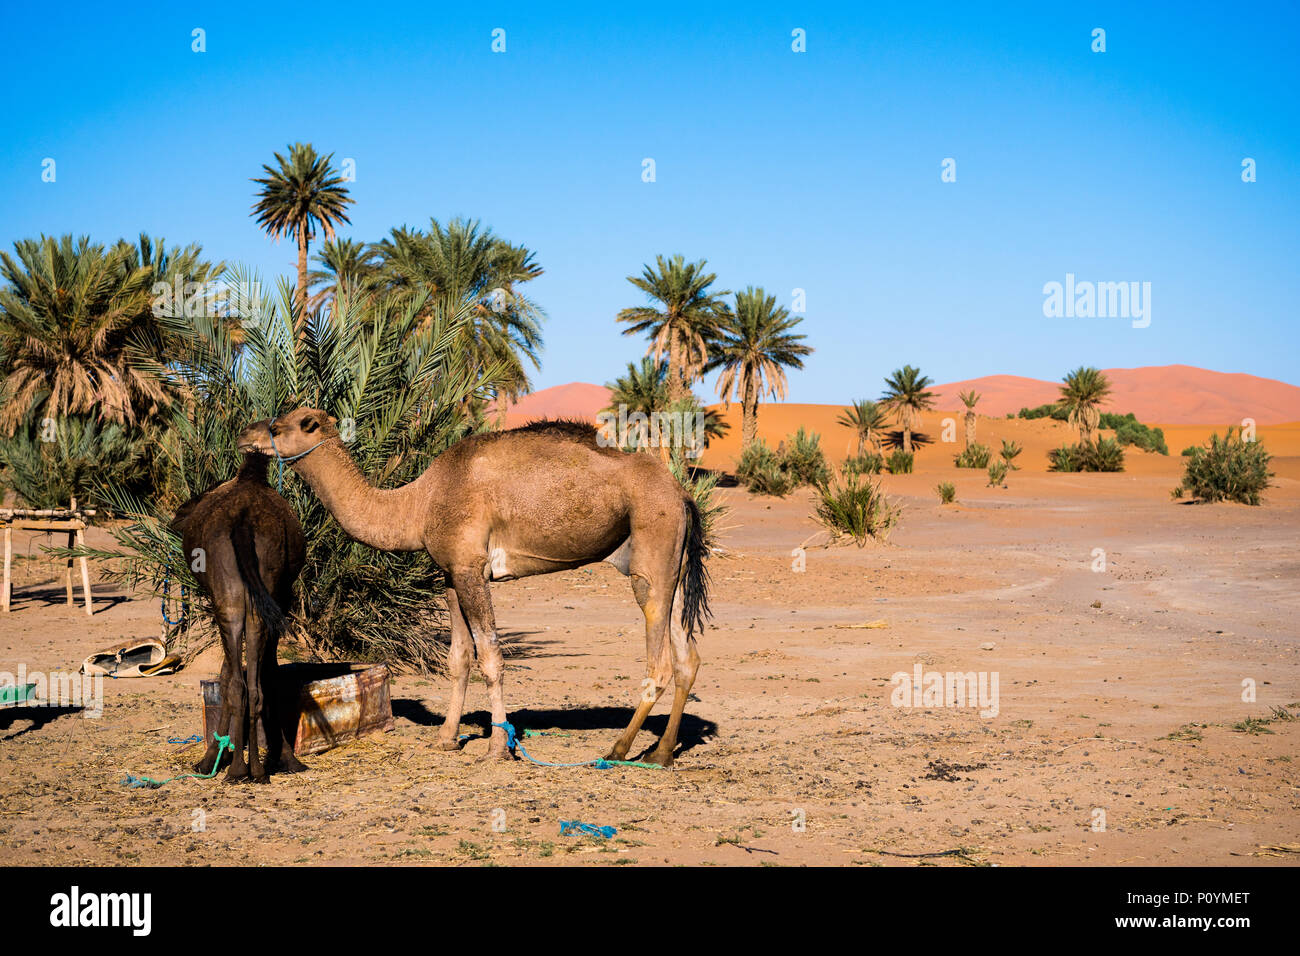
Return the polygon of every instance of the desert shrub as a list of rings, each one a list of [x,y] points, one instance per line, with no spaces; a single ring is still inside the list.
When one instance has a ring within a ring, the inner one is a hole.
[[[901,449],[897,449],[892,452],[887,461],[888,470],[892,474],[905,474],[912,473],[914,464],[914,454],[905,452]]]
[[[1049,470],[1061,472],[1119,472],[1124,470],[1124,451],[1115,439],[1101,439],[1096,441],[1082,442],[1068,446],[1062,446],[1049,452]]]
[[[846,474],[851,473],[863,475],[877,475],[885,468],[885,460],[882,455],[872,452],[865,452],[854,457],[846,458],[841,467],[842,472]]]
[[[1192,445],[1186,447],[1180,452],[1180,456],[1186,457],[1191,455],[1198,450],[1199,446]]]
[[[736,480],[753,493],[781,497],[787,494],[793,489],[794,485],[782,467],[781,460],[777,453],[760,438],[755,440],[743,451],[736,470]]]
[[[781,466],[795,485],[820,485],[830,478],[830,468],[820,444],[820,436],[816,433],[809,433],[801,426],[795,434],[787,436],[784,453],[781,457]]]
[[[976,442],[967,446],[954,460],[956,467],[981,469],[987,467],[991,454],[991,449],[980,443]]]
[[[1047,417],[1059,421],[1066,421],[1068,417],[1068,411],[1056,403],[1050,403],[1031,408],[1023,408],[1018,412],[1018,417],[1024,419],[1035,419]]]
[[[1005,480],[1008,470],[1008,465],[1006,461],[1000,460],[992,463],[988,467],[988,485],[992,486],[1005,485]]]
[[[1014,460],[1023,450],[1019,444],[1013,441],[1003,439],[1000,456],[1007,465],[1009,470],[1019,470],[1018,466],[1013,465]]]
[[[1215,432],[1206,446],[1194,448],[1184,464],[1184,476],[1179,487],[1193,499],[1211,502],[1230,500],[1249,505],[1260,505],[1260,492],[1269,487],[1270,473],[1267,468],[1271,457],[1259,441],[1243,441],[1239,431],[1229,428],[1222,438]]]
[[[1152,428],[1137,421],[1133,413],[1122,415],[1111,413],[1100,414],[1099,427],[1114,430],[1116,434],[1116,439],[1121,446],[1132,445],[1144,450],[1168,455],[1168,449],[1162,429]]]
[[[901,508],[887,499],[878,483],[856,474],[847,474],[842,481],[830,480],[818,486],[818,496],[814,516],[830,533],[833,542],[848,536],[861,547],[871,538],[886,541],[901,512]]]
[[[719,521],[731,510],[720,502],[717,492],[719,473],[702,469],[693,470],[681,455],[674,455],[670,458],[669,467],[674,476],[695,501],[700,511],[704,533],[705,546],[710,552],[718,547]]]
[[[941,504],[950,504],[954,502],[955,498],[955,486],[950,482],[942,482],[935,487],[940,499]]]

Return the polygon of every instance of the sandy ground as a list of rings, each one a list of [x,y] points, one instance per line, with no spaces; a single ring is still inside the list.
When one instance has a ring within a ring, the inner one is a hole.
[[[1277,462],[1278,482],[1262,508],[1171,503],[1178,467],[1176,447],[1170,459],[1146,459],[1117,475],[1013,474],[1007,489],[989,489],[982,475],[945,468],[883,480],[907,511],[889,546],[808,548],[804,573],[793,572],[791,550],[815,536],[807,491],[776,501],[729,488],[728,554],[712,561],[714,625],[701,638],[703,660],[676,764],[669,770],[544,769],[524,762],[476,764],[484,739],[450,755],[432,748],[446,694],[443,681],[406,675],[393,682],[396,730],[305,759],[310,771],[259,786],[184,779],[158,790],[131,790],[118,783],[128,773],[158,777],[186,771],[200,748],[166,743],[200,731],[199,682],[218,668],[212,652],[175,677],[107,682],[101,718],[54,710],[0,711],[0,864],[581,864],[842,865],[1274,864],[1300,861],[1300,721],[1240,722],[1300,710],[1296,533],[1300,528],[1300,489],[1295,458]],[[559,763],[600,757],[627,720],[643,672],[641,619],[625,580],[604,566],[493,586],[499,625],[517,646],[508,671],[507,702],[517,726],[555,733],[526,741],[534,756]],[[159,627],[157,599],[100,590],[93,619],[67,609],[49,564],[21,561],[14,613],[0,621],[0,671],[73,669],[88,651]],[[893,707],[891,675],[923,671],[997,673],[997,716],[969,707]],[[560,819],[618,827],[614,840],[558,835]],[[941,508],[931,488],[955,474],[959,503]],[[468,724],[486,728],[485,693],[474,684]],[[1254,703],[1241,700],[1247,679],[1257,687]],[[657,732],[664,724],[663,703],[648,725]]]

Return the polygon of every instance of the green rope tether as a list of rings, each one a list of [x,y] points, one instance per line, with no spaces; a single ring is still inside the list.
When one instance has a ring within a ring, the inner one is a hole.
[[[128,774],[121,784],[132,788],[139,788],[156,789],[176,780],[191,778],[198,779],[209,779],[215,776],[220,767],[221,760],[226,750],[230,745],[230,737],[218,735],[214,732],[213,736],[219,747],[211,772],[204,774],[184,774],[161,781],[157,781],[147,777],[138,777]]]

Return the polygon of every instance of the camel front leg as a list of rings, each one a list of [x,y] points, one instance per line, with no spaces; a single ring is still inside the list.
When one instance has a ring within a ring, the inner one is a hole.
[[[487,687],[493,725],[503,725],[507,718],[503,692],[503,659],[496,631],[489,590],[483,571],[484,562],[480,562],[479,566],[464,572],[453,572],[453,584],[460,608],[473,639]],[[509,756],[507,735],[502,726],[492,726],[488,753],[479,760],[505,759]]]
[[[451,693],[444,722],[438,736],[438,748],[445,751],[459,751],[461,747],[459,736],[460,722],[463,714],[472,661],[472,637],[454,588],[449,586],[446,591],[446,597],[450,619],[451,639],[449,658]]]

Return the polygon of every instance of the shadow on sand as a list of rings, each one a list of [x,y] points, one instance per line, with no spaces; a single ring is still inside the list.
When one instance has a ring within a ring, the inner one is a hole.
[[[634,711],[630,707],[580,707],[568,709],[523,709],[510,711],[510,721],[521,734],[526,730],[586,731],[591,730],[606,730],[610,732],[609,744],[626,727]],[[683,715],[678,737],[677,757],[716,736],[719,728],[715,722],[694,716],[689,711]],[[392,706],[394,717],[430,728],[442,727],[443,715],[431,711],[423,701],[407,698],[393,698]],[[491,723],[490,713],[482,710],[466,713],[462,719],[462,731],[487,736]],[[667,727],[668,713],[648,716],[642,730],[658,737]],[[530,753],[539,742],[530,741]],[[546,759],[541,753],[533,753],[539,759]]]

